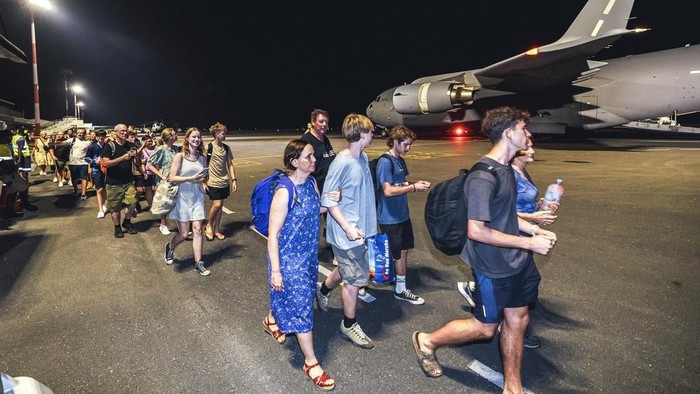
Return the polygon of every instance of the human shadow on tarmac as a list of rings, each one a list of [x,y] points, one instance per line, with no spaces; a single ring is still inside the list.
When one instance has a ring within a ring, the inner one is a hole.
[[[38,250],[36,245],[41,245],[44,241],[45,236],[41,235],[29,235],[22,233],[11,233],[2,236],[2,242],[0,242],[0,300],[4,300],[14,287],[16,281],[23,276],[21,275],[27,267],[27,263],[34,260],[33,254]]]

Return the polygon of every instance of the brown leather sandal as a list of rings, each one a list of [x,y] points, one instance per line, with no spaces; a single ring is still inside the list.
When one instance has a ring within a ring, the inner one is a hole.
[[[316,387],[322,390],[327,391],[333,390],[335,387],[335,381],[330,377],[326,371],[322,369],[322,374],[313,378],[310,375],[310,370],[318,366],[320,368],[319,362],[309,366],[304,362],[303,370],[304,374],[310,379],[312,380]]]
[[[443,372],[441,367],[439,363],[436,358],[434,353],[426,353],[421,350],[418,338],[419,332],[417,331],[412,334],[412,341],[416,355],[418,359],[420,367],[426,375],[426,376],[436,378],[442,376]]]
[[[286,342],[286,338],[285,334],[281,332],[277,323],[270,323],[267,315],[263,322],[263,327],[264,331],[270,335],[281,345]]]

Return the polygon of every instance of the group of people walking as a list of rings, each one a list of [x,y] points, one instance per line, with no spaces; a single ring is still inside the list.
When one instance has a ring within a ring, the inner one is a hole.
[[[375,346],[358,321],[357,310],[359,291],[370,283],[367,239],[381,232],[387,233],[396,269],[395,299],[419,306],[427,302],[410,289],[407,282],[408,253],[415,245],[407,194],[431,190],[429,181],[408,181],[409,169],[402,156],[409,152],[417,134],[402,125],[388,131],[387,152],[377,163],[376,176],[380,191],[377,198],[366,151],[373,141],[374,124],[366,116],[352,113],[343,118],[342,134],[348,146],[336,153],[327,136],[329,117],[327,110],[313,110],[306,134],[287,143],[282,159],[293,188],[278,184],[270,207],[267,266],[270,308],[262,322],[262,329],[281,345],[294,334],[304,357],[303,373],[321,390],[332,390],[337,383],[320,364],[313,347],[314,300],[322,313],[328,311],[331,292],[340,285],[343,318],[338,326],[341,337],[364,350]],[[540,278],[532,253],[547,254],[557,242],[556,234],[540,227],[557,221],[553,211],[540,211],[534,202],[539,194],[524,166],[534,160],[528,113],[509,106],[486,111],[481,131],[491,139],[492,149],[478,161],[487,164],[492,171],[471,171],[463,189],[468,208],[468,237],[460,258],[471,267],[475,284],[459,288],[474,307],[472,316],[456,319],[432,331],[416,331],[410,336],[420,367],[429,378],[442,376],[442,368],[435,355],[438,349],[491,338],[499,331],[504,373],[504,392],[522,392],[520,372],[524,336],[529,322],[529,308],[537,301]],[[163,257],[167,265],[174,263],[176,249],[191,235],[195,270],[203,276],[211,274],[202,258],[203,240],[225,239],[220,226],[224,199],[237,190],[233,154],[225,142],[227,127],[218,122],[209,129],[214,140],[204,149],[201,130],[188,128],[180,151],[173,145],[178,138],[173,129],[164,129],[158,149],[148,142],[148,157],[140,162],[144,178],[151,177],[156,181],[141,184],[152,188],[157,182],[168,182],[179,185],[173,210],[160,217],[160,232],[169,236],[167,218],[177,222],[177,230],[164,246]],[[92,160],[100,168],[104,167],[104,204],[98,200],[101,212],[109,212],[117,239],[137,232],[131,221],[137,199],[136,164],[144,149],[128,139],[126,124],[117,124],[111,141],[100,135],[97,142],[100,152]],[[337,266],[318,284],[319,239],[323,235],[330,246]],[[70,172],[74,178],[83,179],[83,171]],[[205,194],[213,201],[207,213]],[[92,149],[88,143],[85,147],[87,158]]]
[[[401,155],[407,153],[416,135],[404,126],[390,130],[387,142],[389,157],[377,163],[377,178],[382,190],[377,208],[368,157],[364,151],[372,143],[374,124],[363,115],[350,114],[343,120],[342,133],[349,146],[336,155],[319,124],[328,123],[328,113],[320,110],[312,114],[309,133],[319,141],[313,145],[302,139],[291,141],[284,150],[284,164],[292,172],[290,177],[294,185],[293,195],[283,186],[277,187],[272,204],[267,248],[270,310],[263,320],[263,330],[282,345],[289,334],[295,334],[305,359],[302,370],[320,390],[332,390],[336,383],[320,365],[313,348],[313,300],[317,302],[319,311],[328,311],[330,291],[340,284],[343,315],[339,330],[342,337],[360,348],[371,349],[375,344],[363,331],[356,317],[359,289],[369,284],[369,265],[366,241],[380,230],[388,233],[397,271],[395,298],[419,305],[426,301],[406,288],[407,251],[414,247],[413,232],[406,199],[406,193],[430,190],[430,183],[423,181],[407,182],[408,169]],[[487,112],[481,129],[492,141],[492,150],[480,160],[493,168],[491,172],[475,171],[470,174],[465,185],[465,199],[468,204],[468,239],[460,257],[471,266],[475,283],[473,295],[474,314],[468,318],[454,320],[432,332],[415,331],[411,338],[419,364],[428,377],[442,376],[442,368],[434,353],[440,348],[493,337],[500,323],[502,333],[500,339],[505,381],[504,392],[522,392],[520,372],[524,334],[529,320],[529,309],[537,300],[540,275],[534,262],[533,253],[547,254],[556,243],[556,234],[538,227],[553,223],[556,219],[552,211],[532,212],[524,218],[519,217],[515,208],[518,197],[515,169],[511,164],[518,154],[525,163],[533,157],[531,136],[527,128],[528,114],[515,108],[501,107]],[[331,245],[337,266],[318,286],[318,241],[323,225],[319,215],[327,211],[325,240]]]

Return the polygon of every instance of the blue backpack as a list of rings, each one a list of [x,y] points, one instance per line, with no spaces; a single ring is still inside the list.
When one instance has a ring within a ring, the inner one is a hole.
[[[294,201],[294,185],[286,172],[280,169],[274,169],[269,175],[255,184],[251,196],[252,224],[251,229],[255,231],[267,239],[269,227],[269,216],[271,203],[278,184],[282,184],[287,190],[290,196],[288,210],[292,209]]]

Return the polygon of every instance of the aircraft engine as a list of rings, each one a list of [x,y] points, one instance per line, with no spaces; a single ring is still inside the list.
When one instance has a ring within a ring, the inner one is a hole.
[[[403,85],[396,88],[393,95],[393,105],[396,111],[402,114],[413,114],[413,115],[434,113],[447,111],[453,108],[471,104],[473,100],[474,92],[479,88],[451,82],[431,82],[433,83],[411,84]]]

